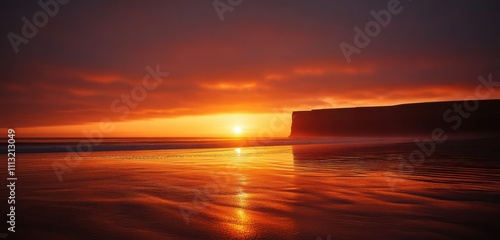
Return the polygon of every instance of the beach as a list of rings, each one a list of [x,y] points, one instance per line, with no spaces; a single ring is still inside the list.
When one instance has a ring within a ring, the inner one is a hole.
[[[234,148],[216,148],[192,149],[95,151],[88,154],[58,181],[52,164],[65,158],[66,152],[19,153],[17,159],[17,226],[16,237],[21,239],[299,239],[494,239],[500,228],[500,156],[493,146],[498,146],[498,139],[451,141],[444,143],[411,173],[399,171],[400,158],[415,148],[415,143],[378,144],[374,143],[312,144]]]

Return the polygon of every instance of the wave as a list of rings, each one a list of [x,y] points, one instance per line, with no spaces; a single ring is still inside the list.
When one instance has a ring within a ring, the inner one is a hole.
[[[21,153],[51,153],[56,152],[79,151],[87,152],[92,151],[115,151],[138,150],[156,150],[179,149],[229,148],[293,145],[314,144],[344,144],[367,143],[384,143],[407,142],[413,140],[406,138],[373,138],[349,137],[340,138],[327,137],[323,138],[268,138],[264,139],[248,138],[240,138],[236,139],[226,138],[111,138],[96,140],[80,138],[31,138],[17,139],[16,144],[16,152]]]

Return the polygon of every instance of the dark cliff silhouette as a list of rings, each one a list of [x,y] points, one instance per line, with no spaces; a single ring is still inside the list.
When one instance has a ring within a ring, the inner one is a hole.
[[[338,137],[361,136],[430,136],[435,129],[440,129],[449,136],[500,136],[500,100],[480,100],[476,101],[462,101],[436,102],[405,104],[392,106],[327,109],[322,109],[307,111],[299,111],[293,112],[292,117],[291,137],[323,137],[334,136]]]

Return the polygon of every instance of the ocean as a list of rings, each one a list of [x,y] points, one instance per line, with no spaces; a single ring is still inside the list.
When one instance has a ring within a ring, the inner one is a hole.
[[[450,140],[434,145],[433,151],[424,151],[412,139],[394,138],[340,138],[255,140],[214,138],[152,138],[132,139],[124,138],[90,142],[86,139],[18,139],[16,143],[16,233],[9,233],[9,239],[247,239],[497,239],[500,234],[500,138]],[[7,211],[6,201],[2,206],[2,211]]]

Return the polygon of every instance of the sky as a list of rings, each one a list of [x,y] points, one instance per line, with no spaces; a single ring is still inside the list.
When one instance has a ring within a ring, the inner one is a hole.
[[[105,137],[256,136],[284,137],[289,135],[292,111],[325,108],[390,105],[415,102],[460,100],[473,96],[480,76],[491,74],[495,80],[500,72],[500,2],[495,0],[474,1],[452,0],[435,1],[429,0],[400,1],[392,0],[347,0],[275,1],[271,0],[113,1],[42,0],[48,7],[39,5],[38,1],[3,0],[0,4],[1,21],[0,26],[1,85],[0,92],[1,129],[14,128],[22,137],[84,137],[86,132],[101,132]],[[341,47],[342,42],[357,49],[347,59]],[[370,42],[358,40],[365,45],[356,45],[357,27],[364,33]],[[390,21],[381,14],[384,24],[377,23],[372,13],[390,13]],[[500,90],[490,94],[487,98],[500,98]],[[371,28],[371,36],[366,35],[367,23]],[[234,132],[238,126],[242,133]]]

